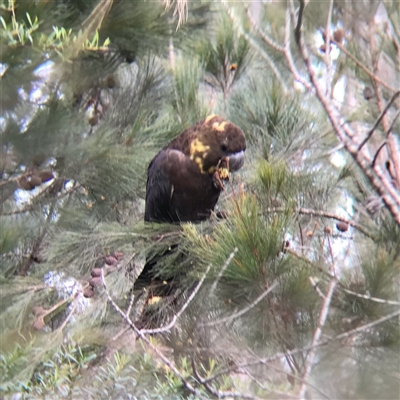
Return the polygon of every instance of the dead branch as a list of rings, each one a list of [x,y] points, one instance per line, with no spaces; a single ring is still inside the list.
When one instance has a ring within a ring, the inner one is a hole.
[[[320,314],[317,327],[314,333],[311,346],[312,347],[306,359],[306,363],[304,372],[301,378],[305,381],[307,381],[311,372],[314,362],[317,350],[320,340],[322,334],[322,330],[325,324],[328,314],[332,297],[336,287],[337,283],[337,279],[332,279],[329,284],[327,292],[321,308]],[[299,398],[303,400],[306,396],[307,385],[303,382],[300,388],[299,394]]]
[[[368,132],[367,136],[359,146],[358,149],[359,152],[362,148],[367,142],[371,137],[374,132],[382,121],[386,114],[388,110],[389,110],[393,103],[397,98],[400,94],[400,91],[397,91],[391,98],[382,111],[380,115],[376,121],[372,129]]]
[[[370,157],[363,151],[358,151],[358,147],[352,139],[354,135],[352,129],[344,121],[339,111],[325,95],[323,90],[317,77],[301,32],[302,17],[305,5],[305,0],[300,0],[300,7],[297,19],[297,24],[295,30],[295,34],[299,49],[308,72],[311,82],[315,89],[316,95],[324,109],[336,133],[348,152],[353,158],[357,165],[361,168],[373,187],[377,190],[395,221],[400,225],[400,196],[395,189],[392,184],[377,165],[372,169]],[[293,5],[291,1],[292,9]]]
[[[352,220],[347,219],[336,214],[320,210],[315,210],[304,208],[296,208],[295,211],[300,214],[316,216],[332,219],[342,222],[344,222],[358,230],[366,236],[371,238],[371,233],[365,228],[356,222]],[[273,208],[266,208],[266,213],[283,212],[287,210],[283,207],[275,207]]]
[[[228,322],[232,321],[237,318],[238,318],[246,313],[253,308],[278,285],[278,282],[274,282],[270,287],[259,296],[250,304],[246,307],[241,310],[240,311],[230,315],[227,317],[219,319],[215,321],[206,322],[199,325],[201,327],[207,327],[219,325]]]
[[[199,398],[204,400],[205,398],[198,389],[194,388],[186,379],[175,366],[173,362],[168,358],[154,345],[150,341],[146,336],[144,332],[136,327],[128,315],[121,310],[121,309],[115,302],[108,291],[104,277],[103,271],[101,271],[101,277],[103,286],[108,300],[114,309],[123,319],[141,340],[155,353],[174,374],[178,377],[185,387],[188,390]]]

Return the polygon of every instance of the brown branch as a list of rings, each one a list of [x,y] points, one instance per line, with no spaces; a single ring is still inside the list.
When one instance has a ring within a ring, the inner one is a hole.
[[[321,308],[320,314],[317,327],[314,333],[311,345],[311,349],[306,359],[306,363],[304,372],[301,378],[305,381],[307,381],[310,375],[314,362],[317,350],[322,334],[322,328],[324,327],[328,314],[333,294],[335,290],[337,283],[337,279],[332,279],[329,284],[327,292]],[[300,387],[299,396],[301,400],[306,399],[306,394],[307,386],[304,381]]]
[[[374,168],[378,158],[380,152],[387,143],[387,142],[385,139],[384,142],[380,145],[375,154],[372,162],[372,168]]]
[[[213,380],[220,376],[233,372],[238,371],[243,368],[251,366],[255,366],[279,360],[288,356],[294,355],[308,351],[312,350],[314,348],[319,348],[324,346],[334,341],[341,340],[349,337],[355,334],[363,332],[368,330],[380,324],[396,317],[400,316],[400,309],[396,311],[378,319],[370,323],[365,324],[361,326],[333,337],[328,338],[321,341],[315,346],[308,346],[291,350],[284,352],[280,352],[275,354],[275,355],[260,359],[258,357],[257,360],[235,365],[222,370],[215,374],[210,376],[206,379],[204,381],[208,382]]]
[[[373,297],[369,295],[361,294],[355,292],[343,287],[344,286],[340,285],[341,290],[351,295],[361,298],[375,302],[383,304],[393,305],[400,306],[400,302],[399,301],[389,300]]]
[[[300,214],[307,215],[317,216],[325,218],[333,219],[342,222],[344,222],[358,230],[366,236],[372,238],[372,236],[370,232],[355,221],[347,219],[336,214],[324,211],[319,210],[315,210],[304,208],[295,208],[294,211]],[[277,212],[283,212],[287,210],[283,207],[278,207],[274,208],[266,208],[266,212],[270,213]]]
[[[279,52],[284,53],[285,50],[284,47],[277,43],[258,27],[251,15],[247,6],[246,9],[246,13],[249,20],[253,29],[259,34],[263,41],[274,49]]]
[[[400,94],[400,91],[397,91],[391,98],[382,111],[380,115],[376,121],[372,129],[368,132],[367,136],[359,146],[358,150],[359,152],[362,148],[371,137],[374,132],[382,121],[386,114],[389,109]]]
[[[238,249],[236,246],[235,248],[232,252],[228,257],[224,264],[220,270],[216,278],[211,287],[209,295],[211,297],[216,289],[217,286],[224,273],[230,264],[234,257],[238,251]]]
[[[400,225],[400,197],[390,181],[383,173],[377,165],[372,169],[370,157],[364,152],[358,151],[358,147],[351,138],[355,135],[350,126],[344,123],[341,114],[328,98],[326,97],[317,77],[306,46],[300,31],[299,24],[301,20],[299,13],[298,23],[296,29],[297,41],[301,55],[308,71],[311,82],[315,89],[316,95],[324,109],[330,122],[336,133],[344,145],[347,151],[353,158],[356,163],[363,171],[365,175],[382,198],[389,211],[396,222]],[[304,0],[300,0],[300,9],[304,8]]]
[[[191,359],[191,363],[194,377],[206,388],[206,390],[214,396],[220,399],[223,398],[230,398],[249,399],[251,400],[259,398],[253,396],[238,392],[228,391],[222,391],[213,388],[210,384],[210,379],[204,379],[199,373],[197,369],[194,354]]]
[[[360,68],[366,73],[374,80],[381,85],[392,92],[396,92],[397,90],[386,83],[379,78],[354,56],[349,52],[347,50],[341,43],[337,42],[332,38],[331,37],[331,42],[334,44],[347,56]]]
[[[301,76],[296,67],[293,58],[292,53],[290,49],[290,11],[286,9],[285,22],[285,36],[284,53],[290,69],[295,79],[299,82],[309,91],[313,89],[309,82]]]
[[[331,98],[332,91],[331,87],[332,75],[332,62],[330,48],[331,28],[332,16],[333,4],[333,0],[330,0],[329,3],[328,15],[326,24],[325,35],[326,35],[325,40],[325,48],[326,50],[324,55],[324,59],[327,71],[326,72],[326,97]]]
[[[306,6],[306,1],[304,0],[300,0],[300,5],[297,18],[297,23],[294,31],[296,42],[298,45],[300,44],[301,36],[302,21],[303,17],[304,10]]]
[[[101,270],[101,277],[103,286],[108,300],[111,304],[114,309],[123,319],[135,333],[148,347],[152,349],[168,368],[178,377],[185,387],[188,390],[199,398],[204,400],[205,398],[198,389],[194,388],[186,379],[175,366],[175,364],[168,358],[154,345],[150,341],[145,335],[142,330],[138,329],[131,320],[129,316],[124,313],[121,309],[115,302],[109,293],[104,278],[103,270]]]
[[[207,323],[202,323],[198,326],[203,327],[207,327],[219,325],[228,322],[232,321],[237,318],[238,318],[246,313],[253,308],[267,295],[278,285],[278,282],[274,282],[270,287],[259,296],[250,304],[246,307],[241,310],[240,311],[230,315],[227,317],[219,319],[215,321],[205,322]]]
[[[400,187],[400,150],[398,147],[398,143],[396,139],[392,133],[393,128],[396,121],[400,114],[400,110],[398,110],[390,125],[386,134],[388,145],[389,153],[394,166],[395,176],[396,182],[397,180],[398,187]]]

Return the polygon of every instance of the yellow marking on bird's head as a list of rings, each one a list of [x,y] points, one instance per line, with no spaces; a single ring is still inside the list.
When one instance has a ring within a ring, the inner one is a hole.
[[[212,119],[217,116],[216,114],[212,114],[208,116],[207,116],[205,120],[205,123],[207,123]]]
[[[201,157],[195,157],[194,161],[198,166],[202,173],[204,173],[203,168],[203,161]]]
[[[201,155],[206,154],[207,151],[210,150],[210,146],[206,145],[203,144],[200,140],[196,138],[191,144],[190,147],[190,158],[193,160],[195,156],[196,155],[200,153]]]
[[[210,151],[210,146],[206,145],[203,144],[200,140],[196,138],[191,144],[190,147],[190,159],[194,161],[198,166],[201,172],[204,173],[203,168],[203,159],[207,156],[208,152],[209,149]]]
[[[221,123],[215,122],[212,126],[214,130],[218,131],[219,132],[223,132],[225,129],[226,124],[228,124],[228,121],[224,121]]]

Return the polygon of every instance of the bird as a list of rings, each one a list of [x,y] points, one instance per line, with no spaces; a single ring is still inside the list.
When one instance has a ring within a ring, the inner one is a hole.
[[[244,155],[246,148],[246,141],[243,131],[236,125],[220,116],[213,114],[185,130],[160,151],[152,160],[148,166],[147,177],[144,221],[149,222],[169,223],[194,222],[204,221],[209,218],[215,207],[221,193],[224,189],[224,181],[229,179],[230,172],[238,171],[244,165]]]

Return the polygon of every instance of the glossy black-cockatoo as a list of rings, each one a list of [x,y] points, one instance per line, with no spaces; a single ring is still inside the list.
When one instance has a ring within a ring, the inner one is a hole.
[[[211,115],[183,132],[156,155],[149,165],[146,193],[145,221],[174,223],[192,221],[200,221],[209,218],[223,189],[223,181],[229,179],[229,172],[238,170],[243,166],[246,143],[244,135],[240,128],[219,116]]]

